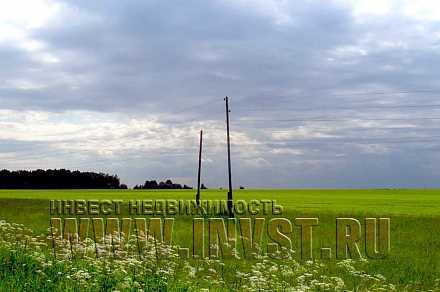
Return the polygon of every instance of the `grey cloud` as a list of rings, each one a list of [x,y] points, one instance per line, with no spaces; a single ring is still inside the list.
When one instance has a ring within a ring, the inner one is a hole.
[[[354,36],[351,30],[349,13],[331,4],[321,4],[322,9],[316,10],[313,6],[291,7],[295,25],[278,25],[266,18],[250,11],[241,11],[217,2],[187,2],[183,5],[163,2],[128,3],[108,2],[104,7],[76,1],[69,4],[78,9],[75,13],[68,11],[51,26],[34,32],[33,36],[49,45],[49,50],[60,56],[61,64],[52,67],[53,72],[46,72],[54,78],[67,73],[74,79],[78,79],[79,90],[71,92],[68,88],[69,84],[62,84],[45,92],[48,99],[62,99],[65,105],[55,103],[50,109],[92,108],[96,110],[133,110],[133,105],[142,109],[154,106],[159,111],[163,106],[162,102],[172,101],[176,107],[222,96],[226,93],[236,96],[257,96],[263,91],[287,91],[295,87],[302,87],[309,82],[311,71],[319,70],[319,54],[330,48],[350,41]],[[32,105],[32,101],[27,100],[26,106]],[[73,17],[79,15],[77,22]]]
[[[250,7],[221,1],[188,1],[182,2],[150,1],[106,1],[105,5],[90,1],[66,1],[60,15],[44,27],[33,31],[30,37],[45,44],[43,51],[57,57],[61,62],[48,63],[34,58],[38,52],[19,49],[12,44],[0,46],[0,100],[3,109],[36,110],[47,112],[64,112],[85,110],[145,119],[158,117],[162,125],[196,135],[198,127],[215,134],[224,130],[224,95],[232,96],[232,129],[238,140],[233,140],[235,184],[258,186],[336,187],[340,186],[357,187],[386,186],[434,186],[436,173],[438,121],[418,119],[438,115],[438,108],[398,108],[403,105],[436,104],[438,91],[439,39],[434,36],[440,29],[436,22],[423,22],[395,14],[366,18],[359,23],[348,8],[330,1],[294,1],[282,11],[290,20],[278,23],[273,18]],[[55,160],[46,166],[59,165],[61,157],[72,166],[98,168],[118,173],[130,183],[139,183],[146,178],[178,177],[190,182],[194,173],[194,149],[172,145],[168,155],[141,150],[118,152],[117,157],[103,159],[94,153],[51,153]],[[206,167],[207,185],[221,185],[225,183],[224,136],[215,135],[207,139],[209,163]],[[37,88],[15,88],[8,80],[31,81]],[[135,132],[121,138],[125,141],[144,139],[142,133]],[[274,140],[273,133],[281,130],[295,135]],[[8,149],[20,151],[22,146],[6,143]],[[398,106],[394,108],[380,108],[382,104]],[[278,155],[273,149],[284,149]]]

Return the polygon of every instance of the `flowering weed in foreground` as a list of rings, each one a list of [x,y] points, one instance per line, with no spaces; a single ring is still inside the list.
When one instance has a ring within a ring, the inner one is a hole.
[[[383,275],[370,275],[361,268],[368,264],[365,260],[347,260],[337,263],[337,274],[330,274],[327,264],[315,261],[302,263],[294,260],[292,251],[287,259],[277,260],[262,255],[251,261],[225,261],[214,259],[183,260],[178,254],[178,247],[166,245],[156,241],[152,238],[142,241],[133,236],[125,242],[118,242],[109,248],[107,244],[101,244],[88,240],[74,244],[70,241],[57,240],[55,254],[50,242],[45,236],[34,236],[32,231],[21,225],[0,221],[0,290],[15,290],[38,291],[42,290],[71,291],[177,291],[350,291],[412,291],[411,287],[397,287],[387,282]],[[433,287],[433,291],[440,291],[440,287]]]

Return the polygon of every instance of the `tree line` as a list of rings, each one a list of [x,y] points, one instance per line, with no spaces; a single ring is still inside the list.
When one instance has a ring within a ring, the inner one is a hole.
[[[11,171],[5,169],[0,171],[0,188],[4,189],[77,189],[81,188],[88,189],[112,189],[127,188],[126,184],[121,184],[117,175],[111,175],[102,173],[74,171],[63,169],[49,169],[45,170],[39,169],[30,171],[24,170]]]
[[[5,169],[0,170],[0,189],[128,189],[127,185],[120,183],[120,178],[116,175],[111,175],[104,173],[73,171],[65,169],[54,169],[20,170],[12,171]],[[158,182],[155,180],[146,180],[144,184],[135,185],[133,189],[194,189],[186,184],[173,183],[171,179]],[[200,189],[207,189],[203,183]]]

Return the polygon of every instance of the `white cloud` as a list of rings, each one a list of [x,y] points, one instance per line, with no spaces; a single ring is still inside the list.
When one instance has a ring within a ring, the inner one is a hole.
[[[53,113],[34,111],[28,111],[0,110],[0,139],[27,142],[44,142],[56,149],[87,152],[109,157],[126,152],[186,152],[196,150],[198,146],[197,138],[199,128],[207,129],[204,138],[205,145],[204,149],[211,153],[224,152],[224,130],[216,128],[210,128],[209,123],[199,123],[183,125],[179,127],[164,124],[156,117],[145,118],[131,117],[122,114],[79,111],[73,111],[57,113]],[[258,145],[258,141],[248,138],[246,134],[238,132],[232,132],[231,137],[234,147],[239,148],[242,144],[247,146],[250,142]],[[249,156],[253,153],[248,146],[245,150]]]
[[[257,168],[272,167],[272,164],[267,160],[261,157],[256,157],[258,158],[249,159],[245,159],[243,160],[246,165],[249,166]]]
[[[34,0],[30,1],[26,0],[16,0],[12,1],[6,0],[0,0],[0,27],[7,25],[13,26],[25,30],[40,28],[46,24],[59,10],[61,5],[57,2],[44,0]]]
[[[353,12],[356,16],[363,15],[384,15],[389,14],[393,7],[393,0],[354,0],[356,1],[348,0],[344,1],[344,3],[352,6]]]
[[[271,153],[279,155],[303,155],[304,153],[304,151],[300,149],[282,148],[275,148],[270,151]]]
[[[32,80],[16,79],[12,79],[10,80],[5,80],[2,82],[0,82],[0,88],[7,89],[32,90],[36,90],[45,88],[45,86],[36,82]]]
[[[436,0],[421,0],[419,1],[409,0],[335,0],[344,4],[351,8],[355,17],[382,16],[386,16],[392,14],[401,15],[422,21],[436,21],[440,20],[440,2]]]
[[[56,63],[60,62],[59,58],[54,55],[54,53],[49,51],[45,43],[40,40],[36,39],[32,36],[32,32],[36,30],[44,27],[61,12],[63,5],[54,1],[38,0],[27,1],[25,0],[16,0],[12,1],[4,0],[0,0],[0,45],[14,46],[28,53],[31,59],[37,62],[48,63]]]
[[[412,17],[419,20],[426,21],[436,21],[440,20],[440,2],[436,0],[419,0],[421,1],[406,0],[402,10],[405,15]]]
[[[315,130],[313,126],[299,126],[299,127],[291,129],[282,130],[274,132],[271,135],[273,140],[287,140],[296,138],[299,139],[322,138],[325,138],[336,137],[336,136],[330,133],[325,133],[322,129],[318,130],[316,128]],[[330,127],[329,130],[331,130]]]

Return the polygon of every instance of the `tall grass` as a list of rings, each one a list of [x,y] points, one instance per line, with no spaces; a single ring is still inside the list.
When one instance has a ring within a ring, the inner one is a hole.
[[[412,286],[396,286],[388,282],[383,275],[369,274],[363,268],[369,264],[366,260],[355,261],[345,260],[338,263],[336,270],[329,268],[328,264],[317,261],[299,262],[294,259],[292,250],[286,250],[282,259],[274,259],[262,254],[252,261],[241,261],[235,260],[225,261],[209,258],[185,260],[178,256],[178,247],[163,244],[151,238],[131,236],[128,240],[115,242],[111,245],[104,243],[99,244],[90,240],[81,242],[57,238],[52,242],[52,236],[35,236],[32,231],[21,225],[0,220],[0,290],[5,291],[203,291],[364,291],[414,291]],[[432,291],[440,291],[440,286],[434,286]]]

